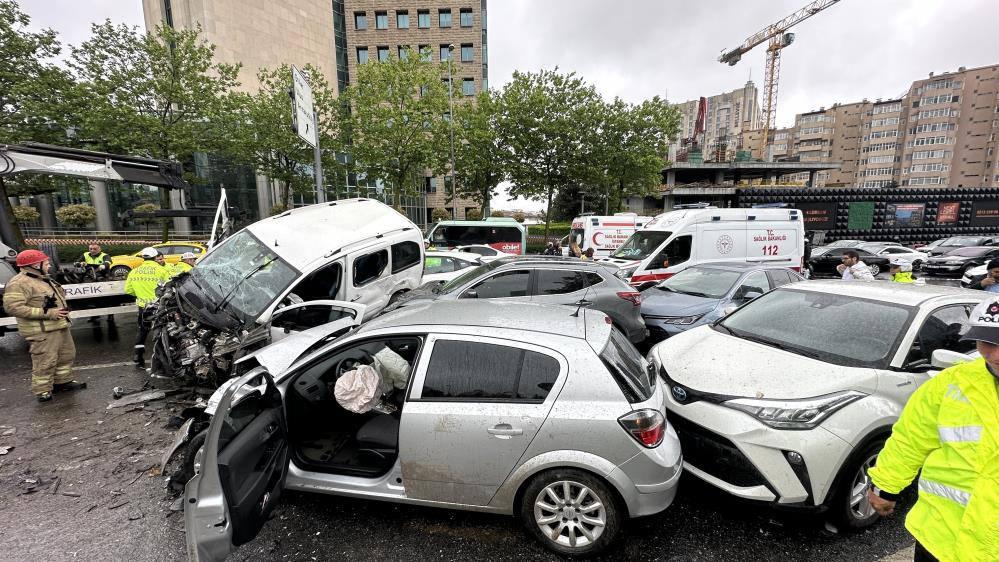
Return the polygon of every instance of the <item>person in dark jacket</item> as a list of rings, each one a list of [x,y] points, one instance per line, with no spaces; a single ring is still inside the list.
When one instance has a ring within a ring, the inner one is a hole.
[[[972,289],[983,290],[990,292],[994,292],[999,293],[999,259],[992,259],[987,265],[987,274],[972,278],[968,288]]]

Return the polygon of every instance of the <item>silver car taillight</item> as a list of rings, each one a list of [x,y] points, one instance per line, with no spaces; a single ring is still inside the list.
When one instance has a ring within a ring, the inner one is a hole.
[[[662,413],[653,409],[643,409],[634,411],[617,419],[621,425],[638,443],[647,448],[655,448],[661,443],[665,435],[666,421]]]

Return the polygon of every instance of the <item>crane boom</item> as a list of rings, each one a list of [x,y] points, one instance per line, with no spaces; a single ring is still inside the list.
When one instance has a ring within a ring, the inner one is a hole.
[[[781,20],[770,25],[746,39],[740,46],[719,56],[718,61],[730,65],[734,65],[740,60],[742,55],[766,41],[783,33],[795,25],[839,2],[841,0],[816,0]]]

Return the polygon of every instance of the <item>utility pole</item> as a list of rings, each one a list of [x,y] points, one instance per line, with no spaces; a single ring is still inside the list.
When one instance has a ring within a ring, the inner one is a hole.
[[[450,170],[451,178],[450,195],[453,208],[452,218],[457,219],[457,203],[455,195],[456,180],[455,167],[454,144],[454,125],[453,84],[452,69],[453,55],[455,47],[453,43],[448,45],[448,82],[449,104],[449,123],[450,145]]]

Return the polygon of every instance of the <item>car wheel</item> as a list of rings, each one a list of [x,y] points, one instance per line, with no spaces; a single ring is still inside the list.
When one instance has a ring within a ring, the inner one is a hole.
[[[112,268],[110,272],[111,277],[115,280],[125,280],[130,270],[129,266],[120,265]]]
[[[170,487],[178,491],[183,492],[184,488],[189,480],[196,474],[200,472],[203,454],[201,450],[204,445],[207,434],[207,429],[195,435],[187,444],[184,448],[178,468],[170,477],[169,481]]]
[[[830,506],[831,515],[843,528],[855,530],[866,528],[875,523],[879,517],[867,497],[867,491],[870,486],[870,479],[866,471],[876,464],[877,457],[884,445],[885,440],[879,439],[862,450],[860,454],[853,456],[849,462],[841,469],[839,486]]]
[[[875,277],[880,273],[881,269],[877,264],[872,264],[868,266],[871,273]]]
[[[588,556],[597,554],[611,544],[619,532],[623,515],[615,494],[601,479],[582,471],[571,469],[560,469],[546,472],[534,478],[524,491],[520,508],[521,521],[529,531],[548,548],[561,554],[575,556]]]
[[[922,261],[918,260],[917,260],[913,262],[912,266],[914,271],[918,271],[921,270],[922,266]]]

